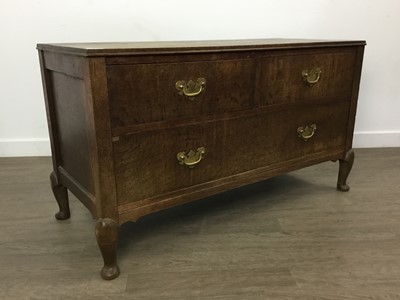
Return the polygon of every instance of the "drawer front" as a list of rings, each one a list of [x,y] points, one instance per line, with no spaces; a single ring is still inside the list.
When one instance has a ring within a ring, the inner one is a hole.
[[[341,101],[345,100],[350,101],[353,83],[353,75],[355,68],[355,51],[352,50],[340,52],[307,54],[306,52],[293,55],[279,55],[263,57],[261,67],[262,71],[261,98],[261,106],[270,105],[282,103],[325,99]]]
[[[108,66],[107,71],[111,121],[113,127],[119,127],[201,115],[215,114],[248,109],[252,109],[255,89],[255,62],[249,59],[172,63],[146,64],[115,66]]]
[[[117,193],[119,204],[127,203],[132,201],[144,199],[200,183],[214,180],[220,177],[222,171],[221,158],[223,154],[223,140],[219,138],[223,133],[221,126],[217,123],[210,123],[203,126],[189,126],[166,130],[154,131],[133,134],[120,137],[119,141],[114,142],[114,156]],[[199,147],[205,147],[206,153],[200,162],[193,169],[178,163],[177,154],[183,151],[187,153],[191,150],[196,152]]]
[[[200,125],[193,125],[170,129],[151,131],[122,136],[114,144],[114,157],[118,199],[120,204],[149,198],[195,185],[293,159],[304,157],[311,154],[335,149],[344,148],[345,142],[349,105],[348,101],[338,103],[326,103],[313,108],[293,109],[272,114],[261,114],[240,119],[212,122]],[[298,127],[304,127],[303,137],[299,137]],[[312,129],[307,130],[307,126]]]

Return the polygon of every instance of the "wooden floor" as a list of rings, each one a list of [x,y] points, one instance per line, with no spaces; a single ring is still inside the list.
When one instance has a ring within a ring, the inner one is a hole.
[[[0,299],[225,299],[400,299],[400,148],[394,149],[356,149],[356,159],[349,181],[352,191],[345,193],[336,191],[337,163],[328,162],[183,206],[161,212],[122,226],[118,251],[121,276],[113,281],[103,281],[99,274],[102,261],[94,236],[94,221],[87,210],[71,195],[72,219],[65,221],[56,221],[53,216],[56,211],[56,205],[49,187],[48,177],[51,167],[50,158],[0,158],[0,267]]]

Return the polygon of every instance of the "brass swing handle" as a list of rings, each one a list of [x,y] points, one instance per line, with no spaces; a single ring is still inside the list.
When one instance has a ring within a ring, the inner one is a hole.
[[[303,81],[309,85],[313,85],[317,83],[320,79],[322,71],[321,68],[312,68],[314,69],[307,70],[303,70],[302,73]]]
[[[315,133],[317,126],[316,128],[316,124],[313,124],[309,126],[308,125],[304,127],[298,127],[297,129],[298,137],[306,141],[313,137]]]
[[[176,89],[177,89],[179,94],[190,98],[198,95],[205,89],[206,79],[204,78],[198,78],[195,83],[192,79],[187,82],[183,80],[177,81],[175,85]]]
[[[191,149],[188,153],[184,152],[181,152],[177,153],[177,157],[179,164],[184,165],[185,165],[190,168],[194,168],[202,159],[205,155],[206,151],[204,147],[199,147],[196,152],[192,150]]]

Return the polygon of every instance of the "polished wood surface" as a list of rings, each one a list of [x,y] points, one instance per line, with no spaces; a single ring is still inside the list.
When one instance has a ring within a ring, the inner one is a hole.
[[[317,299],[341,300],[346,299],[397,299],[400,292],[398,277],[400,270],[400,231],[399,188],[400,148],[382,149],[355,149],[356,158],[349,180],[352,190],[348,193],[336,192],[334,184],[337,178],[337,163],[327,162],[181,206],[170,209],[142,218],[136,223],[122,224],[119,233],[118,253],[122,275],[110,282],[102,280],[95,270],[103,264],[93,231],[95,223],[90,214],[74,196],[70,193],[71,219],[60,222],[52,217],[57,204],[48,185],[48,175],[52,168],[51,158],[0,158],[0,222],[2,230],[0,237],[0,261],[3,268],[0,277],[0,299],[12,300],[29,299],[119,299],[142,300],[169,299],[277,300],[298,299],[304,300]]]
[[[94,194],[93,177],[91,173],[90,152],[88,137],[88,130],[85,100],[85,88],[84,81],[67,75],[56,72],[51,72],[51,77],[50,81],[52,85],[53,98],[55,103],[55,117],[57,129],[58,143],[59,143],[61,164],[64,170],[79,182],[82,187],[90,194]]]
[[[123,136],[114,142],[114,156],[118,198],[119,204],[123,204],[162,195],[167,193],[246,172],[246,176],[264,166],[276,169],[278,163],[301,157],[306,160],[314,154],[322,153],[344,148],[345,142],[345,132],[348,115],[349,103],[326,103],[315,108],[306,108],[282,111],[271,115],[262,114],[252,117],[180,127],[168,130],[155,130],[148,132]],[[204,158],[193,170],[178,164],[174,158],[178,152],[195,150],[199,147],[205,147],[207,152]],[[314,123],[318,125],[315,135],[306,142],[299,138],[296,131],[299,126],[305,126]],[[268,145],[268,147],[255,146],[248,148],[244,145]]]
[[[38,45],[53,156],[52,187],[60,205],[59,219],[67,219],[66,187],[82,202],[98,220],[96,234],[105,265],[101,272],[104,279],[112,279],[119,275],[115,252],[119,225],[158,211],[329,160],[340,160],[338,189],[344,190],[351,167],[346,153],[351,153],[351,141],[357,98],[365,41],[250,40],[246,41],[229,41],[174,43],[78,44]],[[197,164],[189,168],[183,160],[187,155]],[[200,148],[202,152],[201,158],[192,159]]]
[[[232,111],[245,110],[254,107],[256,77],[256,64],[254,60],[244,59],[240,59],[221,61],[205,61],[156,64],[139,64],[123,66],[107,66],[108,87],[110,98],[110,110],[112,126],[117,127],[168,120],[199,115],[220,114]],[[205,88],[198,96],[191,98],[179,94],[175,86],[176,82],[182,80],[187,82],[190,80],[195,81],[199,78],[206,79]]]
[[[117,202],[114,169],[114,163],[112,159],[113,153],[113,149],[111,137],[111,124],[109,116],[109,105],[106,78],[106,70],[104,58],[94,58],[85,62],[84,68],[86,81],[86,100],[89,129],[88,134],[89,143],[91,151],[92,173],[94,178],[95,194],[95,214],[96,218],[107,218],[118,221]]]
[[[348,45],[365,45],[365,41],[325,40],[301,39],[281,39],[256,39],[234,40],[187,41],[135,42],[80,43],[37,44],[38,50],[44,50],[52,52],[59,52],[83,56],[94,57],[92,56],[136,55],[156,53],[174,53],[178,52],[185,53],[198,53],[199,51],[212,53],[219,52],[244,51],[254,51],[266,49],[268,50],[318,47],[335,46],[341,47]]]
[[[301,101],[309,101],[315,99],[322,101],[327,99],[339,101],[349,101],[351,98],[356,57],[356,48],[344,49],[334,49],[319,51],[299,51],[284,55],[274,55],[268,56],[262,59],[262,67],[263,73],[261,77],[262,94],[261,105],[268,105],[282,103]],[[314,68],[320,68],[322,72],[320,79],[317,84],[311,86],[304,83],[300,75],[305,70],[310,70]]]

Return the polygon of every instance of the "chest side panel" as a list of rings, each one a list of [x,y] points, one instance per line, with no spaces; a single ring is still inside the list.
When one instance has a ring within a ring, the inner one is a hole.
[[[53,53],[44,53],[44,66],[47,76],[48,111],[49,121],[52,125],[51,133],[53,142],[53,156],[57,156],[57,167],[60,174],[60,180],[76,194],[86,199],[85,203],[93,210],[94,188],[90,153],[89,138],[89,131],[87,109],[85,80],[84,79],[84,59],[68,55]]]

